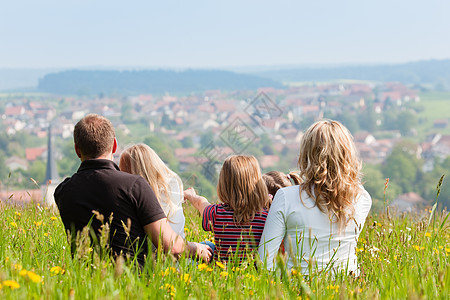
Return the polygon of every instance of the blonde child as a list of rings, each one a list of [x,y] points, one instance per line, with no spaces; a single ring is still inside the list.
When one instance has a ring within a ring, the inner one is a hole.
[[[166,215],[170,225],[177,234],[184,238],[185,217],[183,212],[182,203],[184,198],[183,193],[183,185],[181,180],[178,175],[168,168],[155,151],[145,144],[136,144],[125,149],[121,155],[119,165],[120,170],[128,173],[140,175],[150,184],[162,208]]]

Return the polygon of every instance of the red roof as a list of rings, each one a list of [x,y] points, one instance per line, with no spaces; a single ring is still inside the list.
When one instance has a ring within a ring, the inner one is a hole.
[[[5,113],[3,114],[10,116],[20,115],[25,113],[25,110],[23,106],[12,106],[14,107],[9,107],[5,108]]]
[[[416,193],[412,192],[410,192],[408,193],[402,194],[397,197],[397,200],[402,200],[407,202],[416,203],[422,203],[426,201],[421,197],[421,196]]]
[[[39,147],[37,148],[26,148],[26,159],[29,161],[33,161],[35,160],[43,154],[47,149],[44,147]]]
[[[177,158],[184,157],[193,156],[197,151],[197,149],[195,148],[178,148],[173,151],[175,151],[175,155]]]
[[[279,156],[275,155],[266,155],[259,158],[260,166],[263,168],[271,167],[277,164],[278,163],[280,159]]]
[[[24,190],[14,191],[4,192],[0,192],[0,199],[1,201],[22,202],[28,202],[33,201],[38,202],[42,201],[42,193],[40,189],[35,189],[31,190]]]

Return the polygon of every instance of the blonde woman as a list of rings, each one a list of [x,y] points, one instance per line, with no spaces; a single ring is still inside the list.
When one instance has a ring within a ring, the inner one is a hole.
[[[185,221],[185,217],[183,213],[182,203],[184,198],[183,193],[183,185],[181,180],[178,175],[169,169],[156,153],[155,151],[145,144],[136,144],[124,150],[120,157],[119,167],[121,171],[142,176],[151,186],[173,230],[182,237],[185,238],[184,229]]]
[[[340,122],[326,120],[314,123],[305,133],[301,141],[298,165],[302,182],[299,186],[293,186],[280,189],[273,199],[259,247],[259,255],[266,262],[269,269],[274,269],[273,261],[283,239],[287,255],[287,268],[291,269],[298,264],[304,274],[325,270],[338,271],[342,270],[358,274],[357,260],[355,249],[359,235],[361,231],[372,204],[371,198],[361,184],[361,164],[351,134]]]
[[[197,195],[192,188],[185,191],[185,197],[200,213],[202,217],[202,226],[205,231],[213,231],[215,243],[214,259],[218,260],[227,261],[235,256],[238,260],[242,260],[250,250],[257,248],[263,230],[267,215],[267,209],[269,204],[269,200],[267,188],[262,178],[258,161],[252,156],[237,155],[226,158],[221,170],[217,187],[217,191],[220,204],[210,204],[206,198]]]

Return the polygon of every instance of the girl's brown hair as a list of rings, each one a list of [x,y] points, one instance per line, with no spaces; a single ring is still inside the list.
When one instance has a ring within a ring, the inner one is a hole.
[[[355,214],[353,203],[359,192],[359,186],[361,179],[361,162],[357,153],[353,138],[347,128],[337,121],[327,120],[314,123],[304,134],[300,143],[300,153],[298,163],[300,170],[300,176],[304,181],[299,187],[306,192],[308,196],[315,200],[315,203],[322,212],[329,214],[331,219],[339,224],[341,230]]]
[[[253,220],[256,213],[260,212],[269,207],[269,200],[267,188],[262,178],[259,164],[254,156],[237,155],[229,157],[225,160],[220,173],[217,188],[218,197],[220,201],[228,206],[233,212],[233,218],[236,223],[247,223]]]
[[[294,185],[298,185],[301,183],[301,179],[297,173],[293,172],[291,172],[287,175],[282,172],[276,171],[271,171],[262,175],[264,181],[268,189],[269,194],[273,196],[275,196],[276,192],[281,188],[292,186],[292,184],[291,179],[294,183]]]

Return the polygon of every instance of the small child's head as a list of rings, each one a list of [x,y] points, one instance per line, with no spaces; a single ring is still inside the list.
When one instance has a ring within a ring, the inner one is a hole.
[[[292,186],[291,178],[295,185],[299,185],[301,181],[299,175],[294,172],[292,172],[287,175],[281,172],[277,171],[271,171],[266,173],[262,176],[268,189],[269,195],[272,199],[274,197],[277,191],[281,188]]]
[[[247,223],[253,220],[256,213],[261,211],[269,206],[269,200],[267,188],[262,178],[259,164],[254,156],[239,155],[235,155],[229,157],[225,160],[220,173],[217,188],[217,192],[219,200],[233,210],[233,218],[236,223]]]

